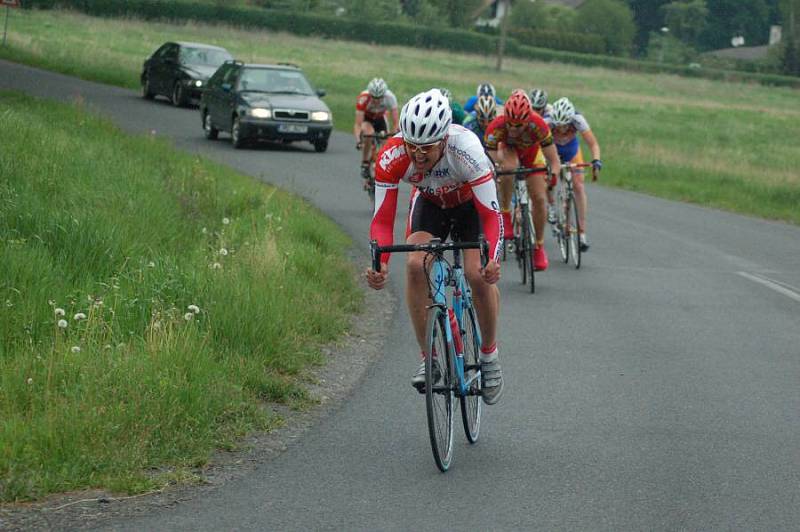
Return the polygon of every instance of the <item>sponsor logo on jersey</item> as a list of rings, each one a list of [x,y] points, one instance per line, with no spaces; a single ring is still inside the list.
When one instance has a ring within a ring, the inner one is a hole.
[[[477,170],[480,166],[478,160],[471,154],[467,151],[457,147],[453,145],[450,145],[449,148],[458,158],[470,165],[473,169]]]
[[[436,196],[442,196],[448,193],[458,189],[461,187],[461,184],[457,183],[455,184],[451,184],[438,187],[433,187],[429,186],[420,189],[426,194]]]
[[[405,153],[405,151],[402,145],[390,148],[383,152],[379,164],[381,168],[385,171],[387,171],[390,164]]]
[[[451,168],[447,167],[445,168],[439,169],[432,172],[431,175],[435,178],[442,178],[449,177],[450,175],[450,169]]]
[[[427,176],[420,172],[415,173],[408,177],[408,179],[410,183],[414,183],[415,184],[420,182]]]

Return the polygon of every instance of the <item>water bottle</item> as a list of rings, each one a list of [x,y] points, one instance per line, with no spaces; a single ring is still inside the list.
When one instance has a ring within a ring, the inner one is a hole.
[[[454,344],[456,351],[457,357],[463,357],[464,352],[463,343],[459,326],[458,325],[453,309],[448,309],[449,318],[452,335],[454,340]]]

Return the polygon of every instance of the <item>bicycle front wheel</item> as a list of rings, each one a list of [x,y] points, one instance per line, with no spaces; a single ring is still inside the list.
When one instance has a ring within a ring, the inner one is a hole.
[[[567,215],[568,219],[569,235],[569,243],[570,253],[576,269],[579,269],[581,264],[581,254],[579,238],[581,223],[579,219],[579,214],[577,208],[577,204],[574,195],[570,194],[568,201]]]
[[[557,201],[558,205],[557,220],[557,236],[558,244],[562,259],[565,263],[569,263],[569,244],[568,239],[569,231],[568,227],[569,223],[568,219],[569,215],[569,208],[568,201],[564,196],[563,192],[559,189],[558,197]]]
[[[518,207],[514,213],[513,225],[514,231],[515,253],[521,277],[522,284],[526,284],[527,278],[527,263],[525,257],[525,250],[524,243],[526,239],[522,212],[522,207]]]
[[[477,442],[480,428],[482,402],[480,398],[481,383],[479,354],[480,350],[480,339],[479,328],[473,307],[469,306],[463,313],[462,335],[464,350],[464,379],[468,384],[466,394],[460,397],[462,420],[466,436],[469,442],[473,444]]]
[[[535,275],[534,250],[535,232],[531,213],[528,205],[524,205],[522,211],[522,221],[524,237],[523,261],[529,272],[529,278],[528,280],[531,293],[535,293]]]
[[[452,362],[450,349],[448,345],[445,327],[449,327],[449,322],[444,311],[440,307],[436,306],[429,309],[427,325],[427,354],[425,362],[426,372],[426,408],[430,441],[434,459],[438,468],[443,472],[447,471],[451,463],[453,451],[453,425],[454,395]]]

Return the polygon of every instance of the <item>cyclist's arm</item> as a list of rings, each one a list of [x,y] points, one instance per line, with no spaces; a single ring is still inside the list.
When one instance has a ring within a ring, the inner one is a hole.
[[[557,176],[560,174],[561,166],[560,159],[554,142],[540,148],[546,159],[552,176]],[[551,187],[556,183],[551,180]]]
[[[473,202],[478,212],[481,222],[482,229],[489,244],[489,259],[498,263],[502,243],[501,236],[503,234],[502,219],[499,208],[493,172],[490,171],[482,176],[469,182],[473,195]]]
[[[355,118],[354,129],[353,128],[355,138],[357,143],[360,142],[361,128],[364,120],[364,116],[365,116],[364,112],[360,110],[356,110]]]
[[[589,128],[581,133],[582,137],[589,147],[592,155],[592,160],[597,160],[601,159],[600,153],[600,149],[599,144],[596,138]]]
[[[396,134],[399,129],[399,114],[398,109],[395,105],[390,111],[391,119],[392,124],[389,130],[389,134]]]

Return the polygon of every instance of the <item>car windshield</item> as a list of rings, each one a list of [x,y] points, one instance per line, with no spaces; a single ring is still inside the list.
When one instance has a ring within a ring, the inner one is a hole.
[[[227,52],[223,50],[208,48],[200,48],[182,47],[180,51],[180,62],[189,65],[199,65],[217,67],[221,65],[227,60],[231,60],[232,56]]]
[[[244,69],[239,80],[239,89],[245,91],[247,90],[274,93],[313,95],[313,90],[308,82],[301,72],[289,70],[283,70],[259,68]]]

